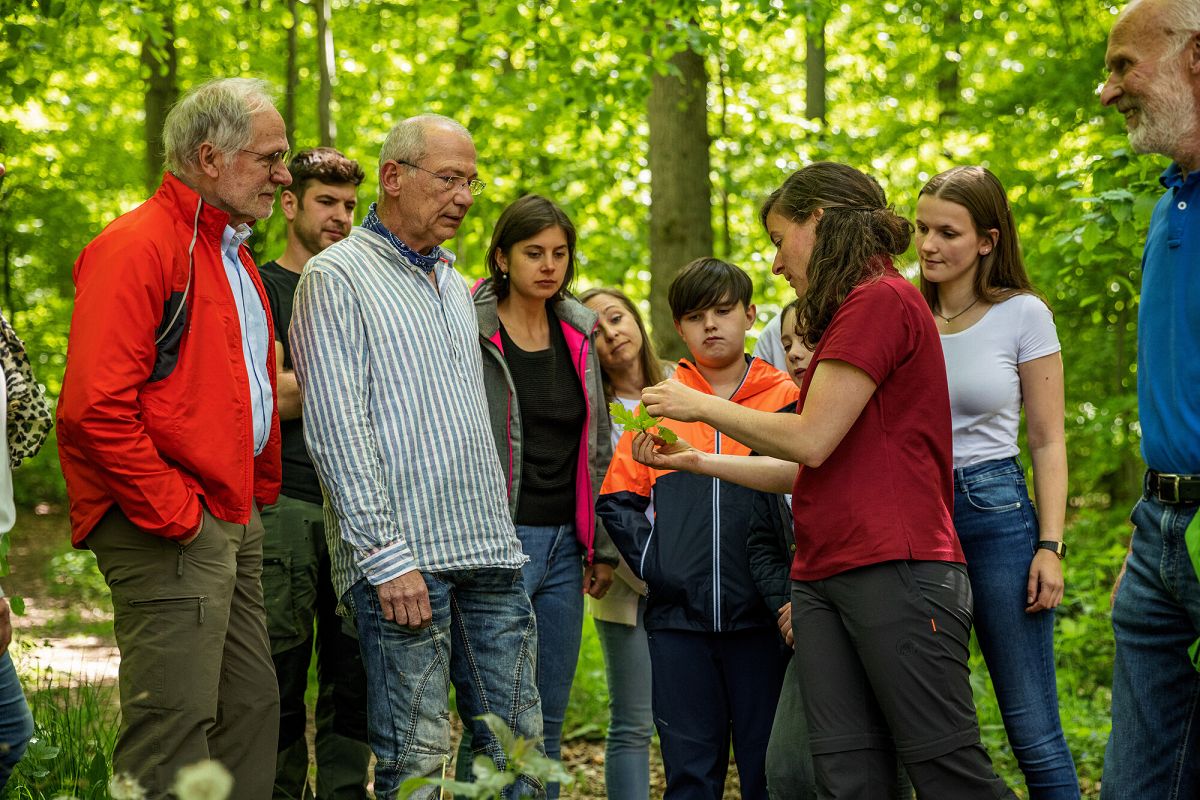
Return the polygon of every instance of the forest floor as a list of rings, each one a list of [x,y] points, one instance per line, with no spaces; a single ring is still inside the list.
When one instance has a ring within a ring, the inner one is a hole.
[[[10,573],[2,582],[6,593],[24,602],[24,614],[16,618],[13,656],[28,692],[85,685],[111,689],[110,703],[117,705],[116,685],[119,656],[113,637],[111,604],[90,552],[73,550],[69,543],[69,524],[62,509],[42,506],[22,514],[11,540]],[[591,730],[592,734],[569,739],[562,744],[563,760],[577,782],[563,789],[563,798],[606,798],[604,778],[604,740],[594,733],[605,729],[607,720],[568,720],[568,728]],[[656,740],[651,749],[651,797],[661,797],[666,786]],[[735,765],[731,758],[725,796],[729,800],[740,797]],[[604,685],[577,679],[575,691],[604,691]],[[310,710],[309,738],[311,751],[314,732]],[[595,647],[595,637],[585,637],[585,647]],[[604,702],[588,702],[587,708],[603,708]],[[453,721],[457,730],[461,723],[455,716]]]

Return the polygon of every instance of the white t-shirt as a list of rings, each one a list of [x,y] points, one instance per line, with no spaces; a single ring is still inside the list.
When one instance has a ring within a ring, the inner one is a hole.
[[[954,467],[960,468],[986,461],[1018,455],[1018,436],[1022,399],[1018,365],[1061,351],[1051,311],[1039,298],[1028,294],[1018,294],[990,308],[980,320],[965,331],[941,336],[946,365],[952,416]]]

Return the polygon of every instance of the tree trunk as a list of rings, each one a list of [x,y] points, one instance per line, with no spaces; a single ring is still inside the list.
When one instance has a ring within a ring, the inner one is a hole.
[[[651,175],[650,239],[651,269],[650,299],[652,328],[659,353],[666,357],[683,356],[684,349],[673,329],[673,320],[667,300],[668,287],[680,268],[694,258],[712,255],[713,244],[710,172],[710,138],[707,126],[707,76],[703,58],[693,51],[686,50],[671,57],[669,63],[678,71],[678,75],[652,73],[648,107],[649,141],[648,159]]]
[[[936,83],[937,95],[940,107],[939,122],[952,123],[957,121],[960,89],[959,68],[964,30],[962,19],[962,0],[944,0],[942,7],[943,12],[941,41],[942,50],[935,73],[937,77]]]
[[[284,107],[283,115],[287,134],[290,142],[294,147],[298,147],[298,138],[296,132],[296,93],[299,85],[298,66],[298,50],[299,4],[298,0],[288,0],[288,7],[291,20],[291,24],[288,30],[287,43]]]
[[[730,197],[733,192],[732,171],[730,163],[729,148],[720,151],[720,163],[718,167],[721,177],[720,200],[721,226],[721,257],[727,260],[731,258],[733,247],[732,243]],[[726,91],[726,75],[728,68],[720,49],[717,55],[718,84],[719,94],[719,135],[721,142],[728,142],[728,107]]]
[[[826,79],[827,75],[825,30],[828,16],[826,9],[818,3],[810,2],[807,9],[806,30],[806,54],[805,58],[806,80],[806,118],[824,121],[826,117]]]
[[[331,111],[332,91],[332,79],[334,71],[334,51],[331,24],[331,0],[317,0],[318,65],[319,69],[318,122],[318,138],[321,146],[334,146],[336,131]]]
[[[155,41],[156,37],[149,32],[144,35],[141,48],[141,63],[147,72],[144,100],[145,136],[145,183],[148,191],[153,192],[161,180],[163,169],[163,127],[168,112],[178,97],[177,74],[177,57],[175,45],[173,11],[172,7],[164,6],[162,10],[162,41]]]

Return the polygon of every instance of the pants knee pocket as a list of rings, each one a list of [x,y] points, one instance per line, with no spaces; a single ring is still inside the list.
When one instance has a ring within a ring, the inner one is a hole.
[[[267,616],[267,628],[273,655],[285,652],[301,644],[307,638],[307,632],[302,629],[297,601],[293,586],[293,562],[290,552],[264,554],[261,580]]]

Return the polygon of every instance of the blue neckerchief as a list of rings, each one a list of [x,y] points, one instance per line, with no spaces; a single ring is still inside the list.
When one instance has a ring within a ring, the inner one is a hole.
[[[383,237],[394,247],[398,250],[405,260],[421,269],[425,274],[432,274],[438,262],[444,260],[443,252],[440,246],[435,246],[429,255],[423,255],[413,250],[391,232],[380,220],[376,212],[376,203],[372,203],[369,208],[361,226]]]

